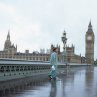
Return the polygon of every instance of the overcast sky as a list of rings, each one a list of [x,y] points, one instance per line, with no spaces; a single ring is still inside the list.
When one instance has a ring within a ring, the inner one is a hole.
[[[67,41],[67,45],[71,46],[73,43],[75,46],[75,53],[79,55],[81,53],[84,57],[85,55],[85,35],[88,28],[88,25],[90,21],[91,20],[95,37],[95,60],[97,57],[97,38],[96,40],[97,34],[97,0],[0,0],[0,50],[3,50],[4,46],[4,43],[6,39],[7,33],[8,35],[8,30],[10,30],[10,34],[12,43],[17,44],[18,50],[19,51],[23,52],[27,49],[31,50],[30,51],[30,52],[38,50],[39,52],[40,50],[40,48],[49,49],[51,44],[57,45],[58,43],[61,47],[61,52],[62,50],[62,44],[61,37],[64,30],[66,31],[68,40]]]

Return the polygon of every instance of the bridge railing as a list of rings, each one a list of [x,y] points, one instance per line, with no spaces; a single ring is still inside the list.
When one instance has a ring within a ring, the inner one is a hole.
[[[33,61],[19,60],[4,59],[0,59],[0,81],[4,81],[14,79],[26,77],[30,76],[34,76],[44,74],[48,74],[48,73],[50,70],[51,66],[49,62],[39,61]],[[59,66],[58,64],[58,70],[60,71],[64,70],[65,66],[64,64],[60,64]]]

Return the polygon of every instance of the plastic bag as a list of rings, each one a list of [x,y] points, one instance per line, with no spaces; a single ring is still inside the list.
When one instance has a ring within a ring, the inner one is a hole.
[[[55,70],[55,66],[53,64],[51,68],[53,70]]]

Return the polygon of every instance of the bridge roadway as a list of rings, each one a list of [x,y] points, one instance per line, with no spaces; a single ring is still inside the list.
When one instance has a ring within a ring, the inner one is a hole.
[[[65,72],[58,76],[57,80],[55,82],[54,80],[50,81],[48,79],[46,76],[40,76],[40,78],[36,76],[37,77],[32,77],[24,78],[19,80],[15,80],[2,82],[2,84],[0,84],[1,87],[1,85],[5,85],[9,87],[10,87],[10,89],[6,88],[4,92],[3,89],[0,93],[1,94],[0,97],[97,97],[97,67],[94,67],[90,66],[88,67],[80,67],[68,68]]]
[[[48,79],[47,75],[50,69],[50,64],[47,62],[32,61],[16,60],[4,59],[0,59],[0,97],[3,96],[7,95],[8,96],[7,94],[12,94],[17,92],[18,91],[26,89],[24,88],[28,86],[33,86],[37,84],[38,82],[38,86],[40,84],[48,83]],[[92,67],[90,65],[88,66],[84,64],[85,65],[81,65],[75,64],[77,65],[72,64],[74,65],[69,65],[67,66],[63,64],[59,64],[58,66],[58,70],[60,74],[64,77],[65,74],[71,73],[72,72],[70,71],[74,71],[76,72],[82,69],[83,68],[88,68]],[[51,81],[51,86],[53,86],[53,83],[58,83],[56,82],[60,83],[59,82],[64,79],[61,77],[62,78],[58,78],[62,80],[58,81],[55,82]],[[64,73],[62,72],[65,71]],[[75,69],[76,67],[76,71]],[[73,74],[75,72],[72,73]],[[38,95],[37,97],[39,97]],[[43,97],[42,95],[41,97]],[[51,97],[53,97],[52,95]]]

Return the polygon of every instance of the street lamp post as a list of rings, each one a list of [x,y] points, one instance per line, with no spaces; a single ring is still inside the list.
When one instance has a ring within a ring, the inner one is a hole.
[[[66,36],[66,32],[64,30],[63,35],[61,38],[63,43],[63,48],[62,59],[63,64],[65,62],[66,64],[66,44],[67,40]]]

